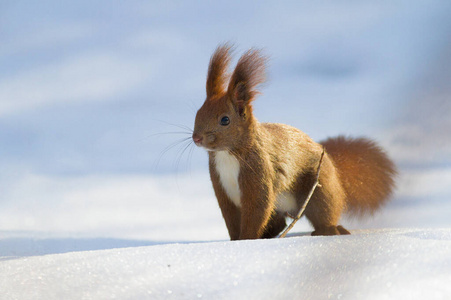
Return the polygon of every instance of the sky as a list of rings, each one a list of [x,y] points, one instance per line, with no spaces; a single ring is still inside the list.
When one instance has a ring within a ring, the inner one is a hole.
[[[268,80],[255,104],[255,114],[260,121],[284,123],[297,127],[318,140],[340,134],[371,137],[382,144],[401,169],[403,197],[421,181],[427,189],[418,191],[420,196],[438,190],[440,195],[451,195],[447,182],[451,177],[451,89],[449,83],[451,76],[451,3],[447,1],[288,1],[284,2],[262,1],[219,2],[199,1],[192,3],[180,1],[95,1],[4,1],[0,2],[0,171],[0,203],[13,202],[19,189],[26,189],[30,178],[50,178],[54,181],[123,176],[182,174],[186,172],[207,172],[207,157],[204,151],[181,140],[190,136],[196,111],[204,102],[206,72],[210,56],[218,44],[228,41],[235,45],[235,62],[242,53],[252,47],[260,48],[269,57]]]

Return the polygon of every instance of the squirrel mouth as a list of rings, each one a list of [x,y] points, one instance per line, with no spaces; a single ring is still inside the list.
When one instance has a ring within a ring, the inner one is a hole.
[[[200,142],[195,140],[194,141],[195,145],[200,148],[204,149],[209,152],[213,152],[219,150],[214,148],[216,147],[210,147],[206,145],[201,141]]]
[[[196,143],[195,141],[196,146],[197,146],[204,149],[209,152],[217,151],[216,150],[216,149],[210,147],[206,147],[208,146],[201,144],[203,143]]]
[[[208,136],[205,137],[202,135],[195,132],[192,137],[193,142],[197,145],[196,146],[206,149],[208,151],[214,151],[216,150],[214,146],[208,145],[206,144],[210,144],[215,140],[213,135],[212,137]]]

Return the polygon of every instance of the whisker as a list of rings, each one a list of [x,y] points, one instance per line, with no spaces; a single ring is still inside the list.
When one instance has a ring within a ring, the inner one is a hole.
[[[156,121],[172,126],[185,130],[186,130],[191,133],[194,132],[192,131],[194,130],[189,127],[185,125],[176,124],[167,122],[167,121],[160,120],[156,120]]]
[[[158,166],[162,158],[168,151],[181,144],[191,140],[191,137],[187,137],[178,140],[170,144],[169,146],[165,147],[159,155],[155,163],[155,168]]]
[[[193,132],[183,131],[176,131],[172,132],[166,132],[156,133],[146,136],[146,138],[153,137],[153,136],[166,135],[173,135],[180,134],[191,135],[192,133]]]
[[[183,156],[183,155],[186,151],[192,144],[193,143],[191,139],[186,145],[182,146],[179,148],[181,151],[177,156],[176,160],[175,161],[175,167],[177,171],[179,168],[180,163]]]
[[[180,167],[183,156],[186,152],[188,149],[188,156],[186,166],[186,170],[190,172],[189,156],[190,158],[192,152],[195,147],[194,146],[194,142],[191,140],[186,143],[186,141],[180,144],[177,151],[179,151],[179,152],[175,161],[174,160],[174,165],[176,172],[176,181],[178,190],[180,191],[180,188],[178,183]]]
[[[239,154],[233,151],[234,150],[229,149],[228,151],[231,153],[247,166],[256,176],[257,174],[257,173],[248,162],[245,161],[242,157],[238,155]]]
[[[191,140],[191,137],[186,137],[188,138],[183,138],[179,140],[178,140],[166,147],[163,151],[163,153],[164,153],[176,146],[186,141]]]
[[[191,168],[191,163],[193,154],[195,147],[194,148],[194,143],[189,144],[191,145],[190,149],[189,150],[187,160],[187,164],[190,170]]]

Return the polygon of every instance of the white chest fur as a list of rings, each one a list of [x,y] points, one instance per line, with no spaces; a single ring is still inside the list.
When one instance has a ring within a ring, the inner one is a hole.
[[[227,151],[219,151],[215,153],[215,164],[216,170],[219,175],[220,181],[225,191],[232,202],[239,207],[241,206],[241,193],[238,181],[238,178],[240,170],[240,165],[237,159]]]
[[[283,192],[277,196],[276,209],[278,211],[282,213],[288,212],[289,213],[293,215],[296,215],[298,210],[298,205],[294,195],[288,192]]]

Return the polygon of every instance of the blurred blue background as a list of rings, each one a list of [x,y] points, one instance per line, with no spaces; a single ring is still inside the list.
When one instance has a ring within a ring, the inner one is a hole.
[[[207,156],[201,149],[188,148],[182,155],[183,143],[166,151],[171,144],[190,135],[174,134],[185,130],[173,125],[193,127],[196,110],[204,102],[206,72],[210,56],[218,44],[227,41],[234,42],[236,58],[250,47],[262,48],[269,57],[268,80],[255,104],[255,114],[260,121],[287,123],[299,128],[318,140],[338,134],[371,136],[383,145],[401,168],[404,184],[404,195],[429,197],[431,191],[439,192],[441,196],[450,196],[451,164],[451,1],[195,1],[15,1],[1,0],[0,5],[0,187],[3,191],[0,202],[13,201],[10,191],[20,185],[21,180],[28,175],[68,179],[93,176],[182,173],[186,171],[207,172]],[[431,189],[418,191],[418,182]]]

